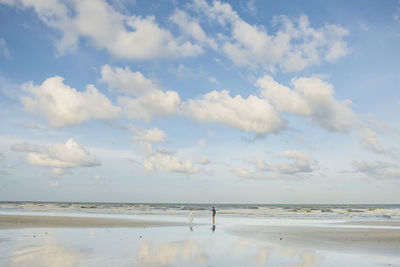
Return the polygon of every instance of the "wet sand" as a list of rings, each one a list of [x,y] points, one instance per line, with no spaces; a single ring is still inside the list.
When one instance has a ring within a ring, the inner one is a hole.
[[[108,228],[123,227],[152,227],[175,226],[186,225],[185,223],[173,222],[130,219],[108,218],[83,217],[61,216],[22,215],[0,215],[0,229],[37,228],[93,228],[104,227]]]
[[[197,223],[189,228],[188,217],[171,217],[167,215],[158,217],[142,216],[135,218],[119,218],[79,217],[47,215],[27,215],[0,215],[0,266],[7,266],[258,266],[262,265],[275,266],[311,266],[315,267],[348,266],[400,266],[400,235],[399,222],[391,221],[360,222],[319,224],[298,220],[285,220],[289,225],[278,225],[274,222],[244,218],[219,217],[216,226],[212,227],[209,218],[196,218]]]
[[[230,232],[236,235],[248,238],[253,238],[281,246],[296,247],[324,250],[347,252],[369,252],[387,255],[396,256],[400,255],[400,229],[380,228],[375,227],[379,225],[378,222],[356,222],[363,227],[359,228],[351,222],[352,227],[334,226],[276,226],[259,226],[232,228]],[[373,225],[374,228],[365,227],[367,225]],[[350,223],[343,223],[347,226],[350,226]],[[388,225],[384,224],[385,228]]]

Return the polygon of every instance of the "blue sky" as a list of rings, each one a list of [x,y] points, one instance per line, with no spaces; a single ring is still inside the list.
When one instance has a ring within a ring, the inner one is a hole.
[[[400,2],[396,1],[189,1],[126,1],[122,0],[60,1],[0,0],[0,200],[82,201],[247,203],[400,203],[399,119],[400,105]]]

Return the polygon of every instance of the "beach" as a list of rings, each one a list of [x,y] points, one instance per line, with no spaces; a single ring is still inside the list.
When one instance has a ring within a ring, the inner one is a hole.
[[[247,218],[242,216],[217,216],[216,225],[212,225],[210,216],[195,216],[194,224],[189,224],[188,217],[164,214],[152,215],[121,216],[101,214],[86,214],[32,213],[23,213],[3,212],[0,216],[0,266],[189,266],[362,266],[400,266],[400,221],[376,220],[351,221]]]
[[[104,228],[125,227],[153,227],[186,225],[183,222],[179,223],[180,222],[152,221],[135,219],[135,220],[112,218],[102,218],[65,216],[25,215],[0,215],[0,229],[4,229],[43,228],[96,228],[100,227]]]

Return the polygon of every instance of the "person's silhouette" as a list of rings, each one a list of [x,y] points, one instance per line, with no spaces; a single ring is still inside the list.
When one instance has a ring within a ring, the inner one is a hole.
[[[215,224],[215,221],[216,211],[214,207],[212,207],[211,212],[212,212],[212,216],[213,224]]]

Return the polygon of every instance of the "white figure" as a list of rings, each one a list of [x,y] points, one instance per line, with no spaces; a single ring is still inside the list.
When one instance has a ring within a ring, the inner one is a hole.
[[[193,222],[193,208],[191,208],[190,210],[189,219],[191,225]]]

